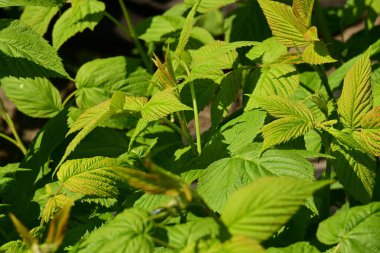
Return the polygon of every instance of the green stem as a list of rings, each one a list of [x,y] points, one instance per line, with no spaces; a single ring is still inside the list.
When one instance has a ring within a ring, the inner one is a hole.
[[[143,47],[138,39],[135,31],[133,26],[128,12],[123,0],[119,0],[119,3],[123,13],[129,32],[129,34],[133,41],[143,61],[147,68],[150,73],[153,73],[153,68],[151,62],[148,57]]]
[[[70,100],[74,95],[75,97],[75,95],[77,92],[77,90],[74,91],[70,94],[67,96],[62,105],[65,106]]]
[[[151,236],[150,238],[157,244],[164,247],[172,249],[178,251],[176,250],[180,250],[178,248],[174,247],[163,241],[157,238]]]
[[[326,73],[326,72],[323,65],[311,65],[318,74],[324,87],[325,88],[328,95],[330,99],[333,99],[334,97],[334,95],[329,84],[328,79]]]
[[[198,154],[195,145],[194,141],[191,136],[187,124],[185,116],[183,112],[177,112],[177,115],[180,123],[182,135],[184,137],[191,147],[192,151],[193,149],[194,154]]]
[[[194,84],[192,79],[190,75],[191,75],[190,71],[185,62],[181,61],[181,63],[184,67],[189,78],[191,79],[189,85],[190,83],[190,88],[192,99],[192,100],[194,115],[195,126],[196,136],[197,149],[198,155],[200,155],[202,151],[201,142],[200,125],[199,122],[199,114],[197,105],[197,101],[195,91]]]
[[[340,244],[336,245],[332,253],[338,253],[340,249]]]
[[[180,127],[177,126],[177,125],[166,118],[163,118],[162,121],[173,129],[178,133],[181,135],[182,135],[182,131]]]

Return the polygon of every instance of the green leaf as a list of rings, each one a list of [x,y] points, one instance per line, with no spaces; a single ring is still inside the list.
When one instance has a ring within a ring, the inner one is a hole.
[[[76,33],[82,32],[86,29],[94,30],[95,26],[99,23],[102,18],[104,14],[105,9],[105,5],[103,2],[95,0],[80,0],[75,2],[73,6],[64,12],[54,25],[52,37],[53,37],[53,46],[58,50],[69,38],[73,37]]]
[[[9,163],[3,167],[0,167],[0,177],[1,177],[5,176],[9,174],[13,174],[19,171],[29,171],[29,169],[26,169],[20,168],[18,163]]]
[[[378,239],[380,236],[380,202],[375,202],[364,206],[359,206],[339,211],[334,215],[320,224],[317,231],[318,240],[328,245],[338,244],[339,252],[343,253],[360,252],[380,252],[380,242]]]
[[[351,68],[348,72],[344,80],[343,90],[338,102],[338,111],[341,120],[344,125],[349,128],[358,128],[365,114],[371,110],[372,106],[371,77],[371,64],[369,59],[371,50],[369,49]]]
[[[66,148],[64,155],[63,155],[59,164],[57,167],[58,168],[62,163],[74,150],[81,141],[97,126],[106,119],[111,116],[110,111],[110,106],[111,102],[112,101],[108,100],[88,109],[79,117],[70,130],[67,135],[79,131],[79,132]]]
[[[281,248],[274,248],[272,247],[267,249],[267,253],[320,253],[320,251],[314,246],[309,244],[311,243],[308,242],[298,242],[296,243],[291,245],[287,247]]]
[[[287,64],[278,64],[271,66],[263,67],[252,72],[248,78],[244,88],[253,93],[251,95],[244,110],[249,110],[258,107],[256,102],[256,98],[259,97],[261,98],[266,97],[273,95],[277,95],[285,97],[289,96],[298,88],[299,84],[299,77],[294,66]]]
[[[285,4],[279,2],[268,0],[258,0],[259,4],[263,11],[274,36],[276,36],[277,40],[284,45],[288,47],[300,47],[308,45],[310,43],[305,39],[304,35],[308,30],[308,28],[294,16],[293,12],[291,7]]]
[[[307,181],[283,177],[276,178],[270,177],[262,178],[251,184],[237,191],[230,197],[223,210],[221,218],[228,228],[232,235],[245,236],[256,240],[260,242],[270,238],[273,234],[293,216],[304,202],[306,198],[312,195],[312,193],[330,183],[327,181],[317,182]]]
[[[302,57],[303,61],[309,64],[316,65],[318,65],[326,63],[331,63],[337,61],[331,57],[329,53],[325,43],[321,41],[316,41],[311,44],[305,48],[304,52],[302,53]]]
[[[301,22],[302,21],[305,26],[308,27],[310,26],[311,22],[312,11],[314,3],[314,0],[294,0],[292,8],[294,16],[298,18]]]
[[[304,104],[300,102],[294,102],[286,98],[278,96],[270,96],[263,98],[257,98],[259,105],[270,114],[275,117],[280,118],[266,125],[262,129],[264,140],[263,150],[276,145],[290,140],[305,134],[315,126],[316,122],[316,118],[312,111]]]
[[[203,252],[208,253],[217,253],[221,252],[226,253],[251,253],[253,252],[258,253],[262,253],[266,252],[262,246],[256,241],[246,237],[242,236],[233,236],[231,239],[224,242],[222,244],[218,243],[214,244],[211,248],[206,251]],[[195,251],[193,252],[197,252],[199,251]]]
[[[185,110],[191,110],[193,109],[181,103],[175,94],[173,89],[169,88],[159,92],[154,95],[144,106],[141,111],[142,118],[147,122],[154,121],[162,118],[172,113]]]
[[[9,76],[20,77],[29,77],[33,78],[38,77],[69,77],[63,67],[61,60],[58,56],[56,51],[51,47],[47,41],[42,38],[39,34],[34,31],[28,26],[16,20],[2,19],[0,22],[0,61],[1,63],[0,78]]]
[[[220,212],[228,199],[232,193],[242,186],[255,181],[264,176],[284,176],[312,180],[313,178],[313,168],[310,163],[296,152],[284,150],[269,150],[260,157],[260,151],[261,145],[254,143],[246,146],[234,152],[237,153],[231,157],[218,160],[209,165],[204,171],[199,178],[198,192],[205,198],[209,206],[214,210]]]
[[[211,105],[211,118],[212,126],[217,126],[221,121],[226,114],[231,104],[236,101],[242,82],[242,73],[240,70],[236,70],[229,73],[225,76],[221,82],[220,86]]]
[[[20,18],[20,21],[27,25],[28,25],[35,31],[42,36],[46,33],[49,25],[52,19],[57,13],[59,9],[58,7],[52,7],[32,6],[26,6]]]
[[[59,5],[63,5],[66,1],[64,0],[0,0],[0,7],[17,6],[40,6],[51,7]]]
[[[69,160],[62,164],[57,174],[58,178],[63,184],[64,188],[72,192],[95,196],[112,197],[118,194],[117,184],[120,179],[113,170],[112,167],[118,165],[119,161],[113,158],[101,157],[97,157]]]
[[[66,205],[73,205],[73,199],[72,199],[68,197],[64,194],[58,194],[56,195],[52,195],[47,201],[42,212],[42,220],[47,223],[52,217],[53,219],[54,214]]]
[[[378,106],[369,111],[362,119],[361,126],[358,130],[353,133],[354,138],[365,148],[365,150],[374,156],[380,156],[380,107]]]
[[[131,252],[148,253],[152,253],[154,250],[154,244],[150,234],[153,228],[153,221],[149,218],[149,214],[145,211],[137,209],[127,209],[117,215],[114,219],[93,232],[89,236],[82,244],[81,242],[78,253],[91,253],[95,252],[112,253],[127,253]]]
[[[60,94],[59,92],[47,78],[37,78],[33,79],[29,78],[17,78],[9,77],[1,79],[1,86],[7,96],[16,106],[18,110],[29,116],[39,118],[50,118],[58,114],[63,109]]]
[[[353,149],[342,144],[333,143],[331,146],[333,152],[332,155],[336,158],[332,161],[334,169],[338,178],[340,183],[343,185],[345,190],[357,200],[363,203],[367,203],[371,200],[375,186],[376,170],[376,162],[375,158],[369,155],[358,150]]]
[[[159,42],[164,40],[165,36],[180,30],[183,26],[186,19],[180,16],[164,15],[160,16],[156,16],[149,20],[150,23],[147,28],[142,31],[144,29],[137,29],[139,39],[143,40],[148,43],[151,42]]]
[[[197,10],[201,13],[206,13],[224,6],[230,4],[234,3],[238,0],[201,0],[199,6]],[[193,6],[197,1],[198,0],[186,0],[183,2],[187,5]]]
[[[270,38],[265,40],[266,41],[261,42],[253,47],[246,55],[246,57],[252,60],[256,60],[261,57],[261,63],[266,64],[272,63],[273,62],[279,58],[287,53],[287,48],[276,40],[275,36]]]
[[[75,80],[77,89],[76,102],[80,108],[87,108],[95,105],[111,97],[112,94],[117,91],[123,91],[126,95],[133,96],[146,95],[146,91],[148,87],[151,76],[145,69],[139,67],[140,61],[135,59],[120,56],[102,59],[98,59],[85,63],[78,71]]]

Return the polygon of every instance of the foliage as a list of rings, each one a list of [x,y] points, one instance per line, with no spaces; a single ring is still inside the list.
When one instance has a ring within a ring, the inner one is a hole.
[[[18,133],[12,118],[1,100],[0,115],[12,134],[0,133],[1,140],[13,143],[25,156],[17,163],[9,163],[0,169],[0,252],[183,252],[274,252],[380,252],[380,182],[378,157],[380,153],[379,59],[380,41],[372,37],[380,27],[374,21],[380,10],[377,1],[348,1],[341,9],[321,8],[319,1],[309,0],[278,1],[274,0],[187,0],[174,6],[162,14],[149,18],[134,27],[123,0],[118,1],[127,26],[105,10],[110,3],[98,0],[0,0],[0,8],[23,11],[16,19],[0,19],[0,81],[3,92],[19,111],[30,117],[49,120],[27,147]],[[97,33],[106,18],[135,44],[128,56],[120,55],[93,59],[75,67],[66,64],[64,46],[77,39],[81,32]],[[347,41],[338,41],[331,20],[341,19],[339,27],[342,33],[350,24],[361,20],[366,24],[363,34],[367,40],[358,52],[354,36]],[[199,112],[206,108],[210,110],[208,131],[201,131]],[[320,159],[326,162],[321,176],[316,176],[314,166]],[[228,4],[235,7],[227,14],[222,11]]]

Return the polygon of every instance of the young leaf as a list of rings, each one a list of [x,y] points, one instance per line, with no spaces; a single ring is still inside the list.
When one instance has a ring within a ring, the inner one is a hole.
[[[281,43],[288,47],[300,47],[308,45],[310,42],[305,39],[304,34],[307,32],[308,28],[294,16],[293,12],[291,7],[285,4],[279,2],[268,0],[258,0],[259,4],[263,11],[274,36],[276,36],[277,40]]]
[[[57,174],[58,178],[63,184],[64,188],[72,192],[95,196],[110,197],[116,196],[118,194],[117,183],[120,179],[115,173],[111,167],[119,164],[118,160],[112,158],[100,157],[89,158],[77,159],[66,161],[60,168]]]
[[[219,213],[223,208],[225,203],[232,193],[242,186],[255,181],[264,176],[285,176],[309,180],[313,180],[313,167],[308,161],[294,151],[278,150],[269,150],[260,157],[260,150],[261,146],[256,143],[252,143],[236,151],[234,156],[229,158],[225,158],[215,161],[206,168],[199,178],[198,191],[203,196],[210,207]]]
[[[62,5],[67,1],[64,0],[0,0],[0,7],[17,6],[40,6],[51,7],[55,6]]]
[[[361,128],[353,133],[354,138],[361,143],[364,148],[371,154],[375,156],[380,156],[380,106],[374,108],[366,114],[363,118],[361,122]]]
[[[18,110],[29,116],[39,118],[50,118],[56,115],[63,109],[60,94],[59,92],[47,78],[37,78],[33,79],[29,78],[17,78],[9,77],[1,79],[1,86],[7,96],[16,106]]]
[[[52,37],[53,37],[53,46],[58,50],[69,38],[73,37],[76,33],[82,32],[86,29],[94,30],[95,26],[99,23],[102,18],[104,14],[105,9],[105,5],[103,2],[95,0],[80,0],[75,2],[73,6],[64,12],[54,25]]]
[[[337,244],[337,247],[341,253],[359,252],[380,252],[380,242],[378,239],[380,236],[380,202],[374,202],[367,205],[354,207],[340,211],[320,224],[317,231],[317,236],[320,242],[330,245]]]
[[[52,19],[57,13],[59,9],[58,7],[51,7],[31,6],[26,6],[20,18],[20,21],[27,25],[28,25],[35,31],[42,36],[45,34]]]
[[[331,183],[327,181],[313,182],[284,177],[275,178],[271,177],[266,177],[260,179],[253,183],[237,191],[230,197],[223,210],[221,218],[228,228],[232,235],[237,236],[246,236],[260,242],[270,238],[273,234],[293,216],[304,202],[307,197],[317,190]]]
[[[302,59],[307,63],[313,65],[319,65],[321,64],[335,62],[336,60],[331,57],[326,46],[324,42],[320,41],[315,41],[305,48],[304,52],[302,54]]]
[[[146,89],[147,90],[151,76],[145,69],[139,67],[140,61],[131,58],[120,56],[102,59],[98,59],[85,63],[78,71],[75,79],[77,89],[76,102],[80,108],[87,108],[95,105],[111,97],[112,94],[116,91],[123,91],[127,95],[134,96],[147,95]]]
[[[332,155],[336,158],[332,162],[333,166],[338,178],[340,183],[344,186],[344,189],[356,199],[362,203],[367,203],[371,200],[375,186],[376,170],[376,162],[375,158],[359,150],[353,149],[347,146],[340,144],[333,143],[331,146],[333,152]]]
[[[0,60],[1,64],[0,79],[7,76],[20,77],[28,77],[32,78],[39,77],[69,77],[62,65],[61,59],[58,56],[56,51],[51,47],[47,41],[42,38],[39,34],[34,31],[28,26],[16,20],[2,19],[0,22]]]
[[[72,206],[74,202],[72,198],[69,197],[64,194],[60,194],[52,196],[51,196],[47,201],[44,208],[42,212],[42,220],[47,223],[54,215],[58,210],[62,209],[62,207],[67,206],[67,205]]]
[[[263,150],[278,144],[305,134],[315,126],[316,122],[316,118],[312,111],[304,104],[300,102],[294,102],[289,99],[278,96],[269,96],[265,98],[257,98],[259,105],[270,114],[275,117],[280,118],[266,125],[262,129],[264,140]]]
[[[102,253],[125,252],[154,253],[154,243],[149,233],[151,233],[154,225],[147,212],[139,209],[126,209],[115,217],[116,218],[91,233],[88,237],[79,247],[78,253],[83,253],[104,252]]]
[[[142,31],[138,29],[136,30],[139,34],[139,39],[143,40],[148,43],[151,42],[158,42],[162,41],[165,36],[166,35],[170,34],[179,30],[183,27],[185,20],[186,19],[180,16],[164,15],[160,15],[162,16],[158,16],[151,18],[149,26],[146,30]]]
[[[371,71],[370,54],[371,50],[369,48],[366,53],[354,64],[348,72],[344,80],[343,90],[338,102],[338,112],[341,118],[340,118],[342,122],[346,127],[355,129],[359,127],[363,118],[367,112],[371,111],[372,105],[371,80]]]
[[[61,159],[60,164],[56,167],[58,168],[63,162],[74,150],[81,141],[97,126],[104,120],[110,117],[110,107],[111,101],[107,100],[95,106],[88,109],[79,117],[70,130],[67,135],[68,135],[77,131],[80,131],[70,143],[67,147],[64,154]]]
[[[159,92],[154,95],[144,106],[141,111],[142,118],[147,122],[154,121],[162,118],[172,113],[185,110],[192,110],[191,108],[181,103],[175,94],[173,89],[166,89]]]
[[[267,39],[264,41],[259,43],[250,49],[246,55],[246,57],[250,59],[251,60],[256,60],[261,57],[261,63],[266,64],[272,63],[280,57],[287,54],[287,49],[283,44],[279,43],[275,37],[270,37],[272,38]]]
[[[311,23],[311,19],[313,6],[314,4],[314,0],[294,0],[292,8],[294,16],[298,18],[306,27],[309,27]]]
[[[253,90],[250,98],[247,103],[245,110],[250,110],[250,109],[258,107],[256,101],[256,97],[261,97],[261,98],[273,95],[277,95],[285,97],[289,96],[298,88],[299,84],[299,77],[294,66],[287,64],[277,64],[273,66],[263,67],[257,70],[253,71],[247,79],[247,82],[244,89]]]

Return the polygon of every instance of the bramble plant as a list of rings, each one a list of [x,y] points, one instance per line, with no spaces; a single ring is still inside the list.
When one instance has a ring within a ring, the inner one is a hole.
[[[123,0],[118,0],[126,25],[106,11],[107,0],[0,0],[0,6],[9,9],[23,7],[20,19],[0,19],[0,77],[2,90],[19,111],[31,117],[49,119],[30,145],[26,147],[2,101],[0,105],[0,115],[13,134],[0,133],[1,140],[13,143],[25,157],[18,163],[9,163],[0,169],[0,252],[146,252],[165,253],[174,252],[241,253],[248,252],[347,253],[380,252],[380,189],[378,156],[380,152],[380,70],[378,61],[380,52],[379,27],[375,21],[380,9],[380,1],[348,1],[344,7],[322,9],[318,1],[310,0],[277,1],[271,0],[186,0],[134,27]],[[85,30],[92,30],[107,18],[134,43],[136,55],[94,59],[68,73],[58,53],[63,44]],[[53,83],[62,80],[75,83],[75,90],[64,99]],[[361,21],[366,25],[359,35],[344,40],[343,31],[352,24]],[[202,133],[199,112],[210,107],[210,128]],[[319,161],[325,161],[323,174],[316,176],[314,166]],[[231,3],[233,7],[227,14],[220,11]]]

